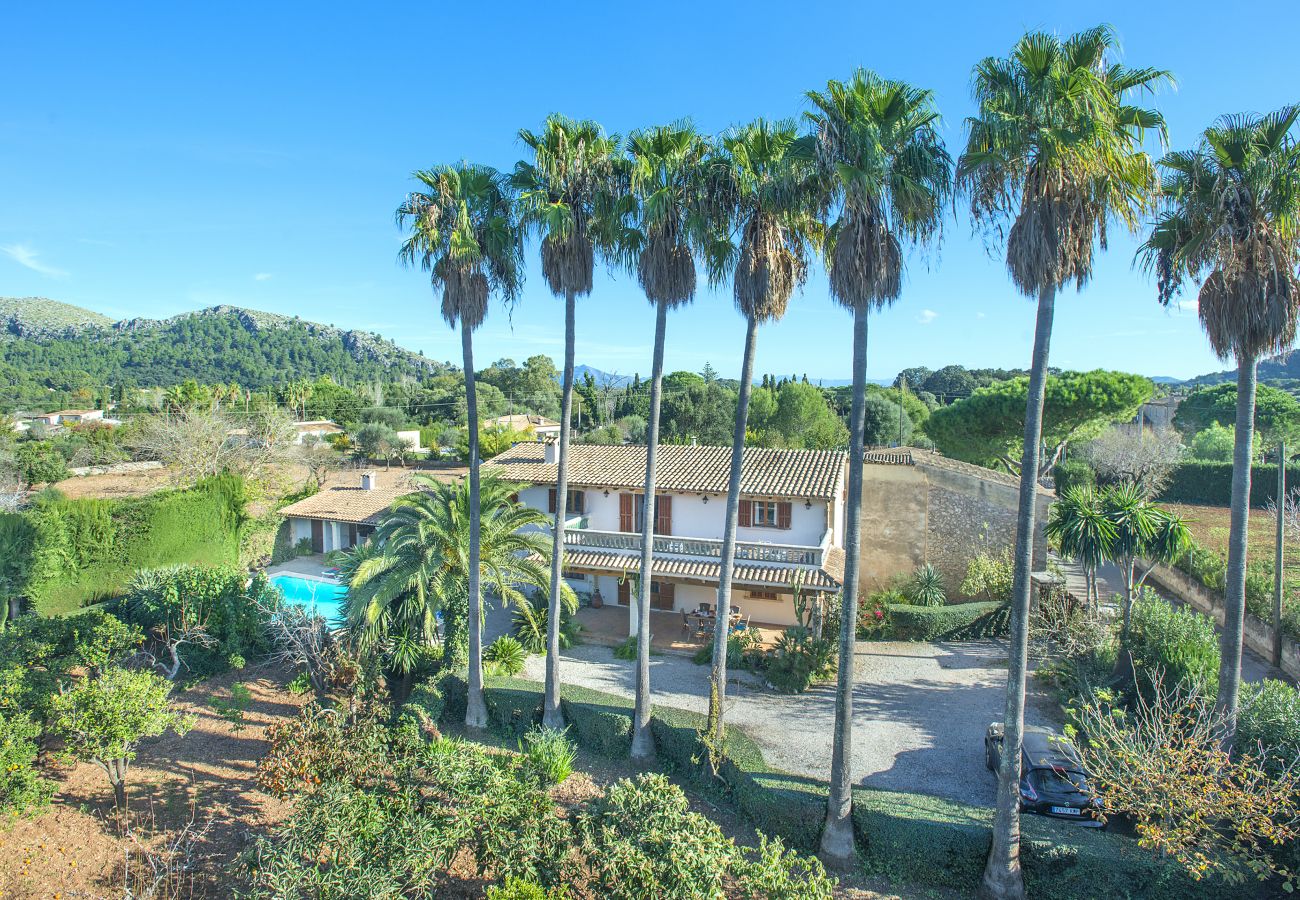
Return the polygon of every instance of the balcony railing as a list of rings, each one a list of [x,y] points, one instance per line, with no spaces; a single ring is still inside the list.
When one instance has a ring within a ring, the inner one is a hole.
[[[824,547],[747,542],[737,542],[735,557],[737,561],[763,562],[814,567],[821,565]],[[636,533],[599,531],[581,529],[565,531],[565,546],[638,552],[641,548],[641,535]],[[653,539],[653,553],[720,559],[722,552],[722,541],[714,539],[655,535]]]

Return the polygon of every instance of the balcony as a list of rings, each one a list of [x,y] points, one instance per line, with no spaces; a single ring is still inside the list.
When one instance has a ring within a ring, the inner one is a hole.
[[[812,567],[820,567],[829,541],[824,539],[821,546],[786,545],[772,543],[736,542],[735,557],[737,562],[754,562]],[[599,531],[582,528],[573,528],[566,522],[565,542],[566,547],[637,552],[641,550],[641,535],[636,533]],[[653,539],[653,551],[655,555],[664,554],[709,559],[722,559],[722,541],[715,539],[656,535]]]

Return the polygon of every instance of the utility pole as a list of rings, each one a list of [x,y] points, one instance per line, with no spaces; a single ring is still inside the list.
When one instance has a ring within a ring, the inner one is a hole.
[[[901,448],[903,445],[903,430],[904,414],[903,397],[906,385],[906,380],[905,376],[900,375],[899,384],[899,428],[897,445]]]
[[[1286,478],[1285,467],[1286,463],[1285,440],[1280,440],[1278,448],[1278,465],[1276,531],[1274,592],[1272,614],[1272,658],[1271,662],[1274,667],[1280,667],[1282,654],[1282,604],[1284,577],[1283,573],[1284,557],[1284,532],[1286,505]]]

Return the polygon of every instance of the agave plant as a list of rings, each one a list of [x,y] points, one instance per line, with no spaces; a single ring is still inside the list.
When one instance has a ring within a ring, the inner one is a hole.
[[[930,563],[925,563],[917,568],[912,575],[907,587],[906,596],[912,604],[922,606],[943,606],[946,602],[946,590],[941,573]]]

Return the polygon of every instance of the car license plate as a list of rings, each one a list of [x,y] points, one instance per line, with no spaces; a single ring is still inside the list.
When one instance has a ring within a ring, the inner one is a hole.
[[[1082,812],[1079,808],[1058,806],[1051,806],[1049,811],[1053,814],[1076,816],[1080,816]]]

